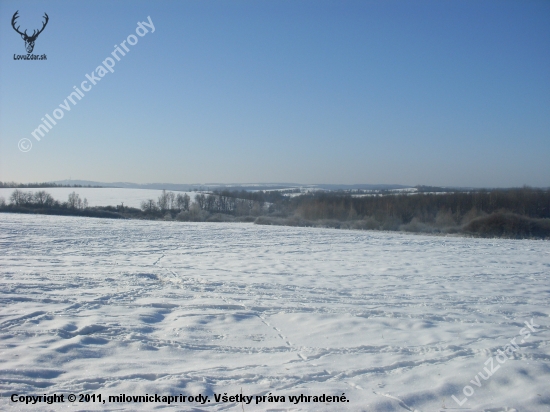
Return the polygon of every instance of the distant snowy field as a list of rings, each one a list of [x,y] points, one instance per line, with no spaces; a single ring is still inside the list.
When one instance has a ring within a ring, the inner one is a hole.
[[[117,206],[124,202],[124,206],[140,208],[141,202],[150,199],[158,200],[158,198],[161,194],[163,190],[138,189],[116,188],[67,188],[44,188],[18,189],[27,192],[29,191],[34,192],[43,190],[51,194],[54,199],[63,202],[67,200],[70,193],[75,192],[83,199],[86,198],[90,207],[99,206]],[[0,195],[9,203],[9,198],[15,189],[11,188],[0,188]],[[197,192],[183,192],[175,191],[176,194],[182,194],[187,193],[193,201]]]
[[[514,411],[550,411],[550,242],[419,236],[395,233],[259,226],[248,224],[190,223],[109,220],[68,217],[0,214],[0,410],[40,411],[81,410],[306,411]],[[62,394],[142,395],[206,395],[211,402],[200,403],[77,403],[26,405],[9,401],[14,392],[21,395]],[[214,394],[237,395],[285,395],[286,403],[215,403]],[[345,403],[288,403],[288,395],[343,395],[350,401]],[[500,365],[495,355],[514,338],[517,346]],[[524,342],[527,320],[539,325]]]

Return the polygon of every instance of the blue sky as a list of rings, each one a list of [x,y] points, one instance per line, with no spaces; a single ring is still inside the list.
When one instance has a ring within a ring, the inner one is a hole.
[[[384,183],[487,187],[550,186],[550,1],[193,1],[4,1],[0,2],[0,180],[26,182],[72,179],[107,181],[194,183],[294,182],[303,183]],[[51,114],[111,53],[149,15],[156,29],[144,35],[116,65],[38,142],[30,135],[46,114]],[[14,61],[14,54],[25,54],[24,42],[11,26],[11,18],[17,9],[22,30],[40,28],[44,11],[49,14],[49,24],[36,41],[34,54],[47,54],[47,61]],[[32,151],[22,153],[17,143],[25,137],[33,143]]]

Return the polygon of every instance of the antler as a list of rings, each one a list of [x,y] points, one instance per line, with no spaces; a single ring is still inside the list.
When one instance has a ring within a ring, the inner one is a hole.
[[[34,32],[32,37],[36,37],[43,31],[47,24],[49,20],[47,13],[46,12],[44,16],[45,20],[43,23],[43,26],[35,35]]]
[[[16,32],[23,36],[27,36],[26,31],[26,29],[24,33],[23,34],[20,30],[19,32],[19,25],[16,29],[15,25],[16,23],[16,19],[20,16],[18,16],[18,11],[16,11],[12,18],[12,22],[11,20],[12,26]]]

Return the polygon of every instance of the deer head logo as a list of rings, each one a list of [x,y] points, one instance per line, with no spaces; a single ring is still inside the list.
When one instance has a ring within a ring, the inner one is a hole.
[[[22,33],[19,29],[20,26],[15,27],[16,21],[18,17],[18,11],[16,11],[12,18],[12,26],[17,33],[21,35],[21,36],[25,42],[25,46],[28,53],[32,53],[34,48],[35,42],[39,34],[43,31],[47,24],[49,19],[48,15],[45,12],[44,15],[45,20],[43,23],[43,27],[39,30],[34,30],[31,36],[27,35],[27,29]]]

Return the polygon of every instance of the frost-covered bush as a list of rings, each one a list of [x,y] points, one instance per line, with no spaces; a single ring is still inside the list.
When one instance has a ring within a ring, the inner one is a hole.
[[[400,225],[399,229],[402,231],[412,232],[419,233],[429,233],[434,231],[434,228],[422,222],[417,218],[415,216],[408,224],[404,224]]]

